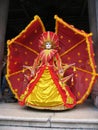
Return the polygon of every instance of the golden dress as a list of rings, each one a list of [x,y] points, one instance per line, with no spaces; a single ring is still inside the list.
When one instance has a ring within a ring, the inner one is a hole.
[[[36,75],[32,78],[27,86],[26,90],[25,90],[24,94],[21,95],[20,99],[20,104],[24,104],[27,106],[34,107],[32,108],[44,109],[61,110],[73,108],[76,104],[76,100],[74,96],[67,85],[61,81],[59,77],[57,72],[56,67],[58,68],[58,71],[61,67],[61,61],[58,53],[57,50],[53,49],[47,50],[49,49],[46,49],[42,51],[36,59],[34,64],[33,69],[36,68]],[[39,65],[38,67],[36,66]]]

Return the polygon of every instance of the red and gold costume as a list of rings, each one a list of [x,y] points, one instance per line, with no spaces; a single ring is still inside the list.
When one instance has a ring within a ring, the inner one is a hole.
[[[39,16],[36,15],[26,28],[19,33],[15,38],[13,38],[7,42],[8,47],[7,62],[7,72],[6,77],[10,87],[15,96],[21,105],[26,105],[34,108],[43,109],[61,110],[73,108],[75,105],[83,103],[91,92],[96,79],[98,75],[96,72],[96,66],[94,58],[93,44],[92,37],[92,33],[89,34],[82,30],[80,30],[69,24],[64,21],[56,15],[54,17],[56,22],[55,27],[55,33],[51,32],[46,32],[44,25]],[[52,49],[45,48],[46,41],[52,43]],[[73,72],[74,67],[69,65],[75,63],[75,67],[76,71]],[[73,82],[70,80],[73,79]]]
[[[69,88],[66,84],[62,82],[61,78],[59,76],[58,71],[62,69],[62,65],[60,57],[57,50],[53,49],[43,49],[37,57],[34,62],[34,64],[31,69],[35,71],[35,74],[33,78],[31,78],[23,95],[21,95],[20,100],[20,104],[25,104],[28,106],[36,108],[44,109],[48,109],[61,110],[73,108],[76,104],[76,100],[74,95],[72,93]],[[55,34],[51,32],[47,32],[43,33],[41,38],[40,39],[40,46],[46,46],[44,45],[47,40],[52,42],[53,46],[57,47],[58,45],[58,40],[56,34]]]

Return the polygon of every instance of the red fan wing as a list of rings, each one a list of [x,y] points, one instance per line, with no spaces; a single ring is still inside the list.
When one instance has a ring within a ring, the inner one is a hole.
[[[73,26],[65,22],[57,16],[55,16],[56,22],[56,33],[58,34],[60,41],[60,53],[63,63],[65,63],[70,64],[75,63],[76,68],[76,72],[74,74],[74,86],[70,88],[76,97],[77,101],[77,103],[82,103],[87,97],[90,93],[94,83],[96,76],[95,64],[94,57],[93,47],[92,43],[92,39],[91,34],[88,34],[83,31],[77,29]],[[70,74],[70,71],[69,72]],[[72,71],[71,72],[72,74]]]
[[[25,89],[27,85],[27,82],[24,82],[24,76],[23,69],[23,65],[32,66],[35,58],[39,53],[38,42],[38,40],[40,36],[45,30],[44,26],[41,20],[38,16],[35,16],[33,21],[30,22],[30,23],[19,35],[12,39],[8,41],[8,51],[7,68],[7,74],[6,76],[9,84],[12,90],[18,99],[21,95],[22,93]]]

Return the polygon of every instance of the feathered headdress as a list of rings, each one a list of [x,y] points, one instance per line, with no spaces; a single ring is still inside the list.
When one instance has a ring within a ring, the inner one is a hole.
[[[57,34],[53,32],[49,31],[43,33],[42,34],[39,40],[39,48],[43,48],[41,49],[45,48],[46,42],[50,42],[52,44],[52,48],[58,48],[59,46],[59,40]]]

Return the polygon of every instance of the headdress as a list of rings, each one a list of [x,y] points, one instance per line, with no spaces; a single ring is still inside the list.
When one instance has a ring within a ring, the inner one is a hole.
[[[49,31],[42,33],[39,39],[39,48],[44,48],[46,43],[46,42],[50,42],[51,43],[53,48],[58,48],[59,46],[59,40],[57,34],[53,32]]]

